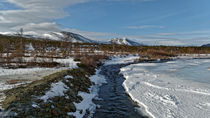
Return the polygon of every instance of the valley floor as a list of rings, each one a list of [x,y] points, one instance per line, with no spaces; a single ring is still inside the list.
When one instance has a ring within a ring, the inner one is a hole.
[[[210,91],[209,84],[200,83],[193,81],[178,79],[165,74],[157,74],[149,71],[150,68],[158,68],[158,65],[163,63],[145,63],[131,64],[140,57],[139,56],[129,55],[127,56],[114,56],[109,60],[105,61],[103,66],[97,69],[94,75],[90,75],[85,71],[81,71],[80,68],[66,71],[60,75],[58,79],[55,78],[47,80],[46,86],[40,85],[42,93],[35,97],[33,95],[31,99],[36,101],[29,101],[32,103],[27,103],[27,107],[33,108],[31,112],[41,109],[42,113],[46,112],[55,115],[59,115],[59,110],[63,110],[66,112],[60,114],[66,116],[79,118],[86,117],[97,117],[103,114],[113,116],[118,113],[119,116],[126,117],[130,115],[133,117],[141,117],[134,113],[140,113],[148,116],[160,118],[177,117],[198,117],[202,115],[203,118],[210,116]],[[25,84],[30,83],[35,80],[41,81],[44,76],[67,69],[77,68],[77,63],[70,59],[72,67],[64,68],[51,68],[12,69],[0,69],[0,81],[1,101],[6,100],[3,91],[9,89]],[[166,69],[168,73],[173,73],[180,69],[179,66],[180,64],[175,61],[164,62],[165,66],[160,67],[164,73]],[[201,63],[204,63],[206,70],[204,73],[209,72],[209,60],[207,59]],[[189,62],[189,67],[194,66],[195,67],[200,64],[196,61]],[[131,98],[139,104],[140,112],[138,108],[127,95],[125,92],[129,94]],[[126,80],[124,82],[118,83],[116,78],[123,79],[122,74]],[[108,93],[107,96],[102,95],[103,92],[112,91],[113,93]],[[65,107],[65,101],[69,108],[61,107],[62,103]],[[61,100],[63,100],[60,105],[55,102]],[[188,58],[193,56],[188,55],[188,57],[184,56],[179,58]],[[5,112],[1,112],[0,115],[5,115]],[[34,85],[32,91],[36,90]],[[20,99],[25,99],[22,95]],[[61,62],[67,62],[66,61],[58,60]],[[126,64],[130,64],[132,65],[125,66]],[[43,111],[44,109],[48,109],[47,111]],[[128,111],[133,109],[133,112]],[[85,68],[83,64],[81,67]],[[122,75],[119,74],[120,70]],[[161,62],[159,59],[157,62]],[[118,65],[124,65],[125,67]],[[40,103],[39,99],[42,100]],[[109,107],[110,105],[114,107]],[[108,100],[108,103],[105,101]],[[186,73],[190,73],[186,71]]]

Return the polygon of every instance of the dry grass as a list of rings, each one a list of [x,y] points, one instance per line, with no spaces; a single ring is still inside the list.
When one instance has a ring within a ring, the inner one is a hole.
[[[7,84],[11,85],[20,83],[24,83],[28,81],[29,80],[21,79],[15,79],[11,80],[7,80],[6,83]]]

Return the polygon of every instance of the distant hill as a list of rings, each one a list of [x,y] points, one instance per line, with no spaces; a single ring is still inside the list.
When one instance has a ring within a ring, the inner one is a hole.
[[[210,47],[210,44],[205,44],[207,45],[202,45],[202,47]]]
[[[75,43],[97,43],[97,41],[94,41],[84,37],[78,34],[73,33],[69,32],[53,32],[49,33],[43,34],[42,38],[45,38],[53,40],[57,40],[70,42]]]
[[[109,43],[114,44],[123,45],[136,46],[140,46],[143,44],[138,43],[126,38],[113,38],[115,39],[111,39],[109,42]]]
[[[105,44],[114,44],[123,45],[136,46],[140,46],[143,44],[138,43],[126,38],[116,38],[109,40],[111,41],[105,42],[95,41],[87,38],[79,34],[74,33],[70,32],[63,31],[61,32],[51,32],[37,35],[36,33],[32,34],[24,34],[23,37],[28,38],[40,40],[45,39],[59,41],[63,41],[75,43],[88,43]],[[1,35],[8,36],[20,36],[16,34],[13,33],[8,32],[0,34],[1,37]]]
[[[75,43],[99,43],[96,41],[94,41],[84,37],[78,34],[73,33],[69,32],[64,32],[65,31],[61,32],[51,32],[39,35],[30,35],[32,34],[23,35],[23,37],[37,39],[46,39],[50,40],[63,41]],[[17,34],[7,33],[3,33],[5,34],[0,34],[1,35],[14,36],[18,36]]]

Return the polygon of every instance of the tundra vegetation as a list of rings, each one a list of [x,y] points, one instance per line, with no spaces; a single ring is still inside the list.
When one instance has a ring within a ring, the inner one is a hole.
[[[44,40],[36,39],[24,38],[20,33],[20,36],[8,36],[0,35],[0,66],[3,68],[13,68],[11,69],[20,68],[45,67],[64,67],[68,65],[58,63],[54,59],[63,59],[71,57],[74,57],[75,61],[81,61],[78,64],[78,68],[74,69],[69,69],[49,75],[40,80],[35,81],[25,85],[19,87],[4,91],[6,98],[1,104],[6,111],[9,110],[14,113],[17,113],[15,117],[75,117],[73,116],[68,116],[67,113],[77,111],[73,103],[78,103],[82,101],[82,97],[78,96],[78,92],[89,92],[89,87],[95,84],[90,81],[89,77],[94,74],[96,68],[102,65],[102,60],[107,59],[111,56],[116,55],[130,55],[128,54],[140,55],[140,59],[136,61],[162,59],[167,59],[170,57],[174,57],[181,54],[210,54],[210,47],[189,47],[167,46],[131,46],[121,45],[101,44],[79,43],[74,43],[63,41]],[[52,83],[56,83],[59,82],[63,82],[67,86],[68,90],[64,92],[64,96],[57,96],[50,99],[46,101],[39,99],[41,95],[42,96],[48,91],[50,90]],[[65,76],[69,75],[73,77],[66,80]],[[17,81],[8,81],[8,83],[14,83]],[[85,113],[88,114],[88,111]]]
[[[167,46],[133,46],[119,45],[101,44],[79,43],[74,43],[62,41],[44,40],[24,38],[25,37],[10,36],[6,36],[0,35],[0,66],[8,68],[14,68],[39,67],[50,67],[65,66],[58,63],[53,60],[55,59],[73,57],[77,58],[78,57],[86,57],[86,55],[97,55],[110,56],[118,54],[119,55],[137,54],[149,59],[167,58],[171,56],[176,56],[182,54],[210,54],[210,47],[189,47]]]

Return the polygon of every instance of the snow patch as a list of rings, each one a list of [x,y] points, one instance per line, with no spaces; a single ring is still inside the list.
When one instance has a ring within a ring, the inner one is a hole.
[[[0,76],[15,75],[19,75],[32,73],[36,73],[47,70],[51,70],[53,69],[47,68],[25,68],[21,69],[23,68],[14,69],[10,69],[0,68]]]
[[[106,61],[104,65],[120,64],[126,63],[124,64],[133,62],[138,59],[139,59],[139,56],[137,55],[131,55],[125,56],[121,56],[115,55],[117,56],[113,56],[110,60]]]
[[[95,99],[99,98],[98,97],[99,88],[102,84],[106,83],[106,81],[104,76],[99,74],[100,70],[101,71],[100,69],[96,71],[96,74],[90,77],[90,80],[96,84],[90,87],[92,88],[89,88],[90,93],[79,92],[78,95],[79,95],[83,98],[82,102],[78,103],[74,103],[74,104],[76,107],[76,112],[69,112],[68,115],[72,115],[76,117],[77,118],[83,118],[86,114],[87,109],[89,111],[88,118],[91,118],[93,115],[96,109],[96,107],[100,107],[98,105],[94,104],[92,100]]]
[[[39,99],[44,100],[42,101],[47,102],[48,99],[53,98],[56,96],[64,96],[65,94],[64,93],[69,89],[68,86],[67,86],[62,82],[60,81],[56,83],[52,83],[51,86],[50,90],[45,93],[46,94]]]
[[[70,75],[68,75],[63,78],[65,79],[72,79],[74,77]]]
[[[185,54],[184,55],[180,55],[177,57],[183,59],[196,58],[210,58],[210,54]]]
[[[31,43],[25,46],[27,50],[34,51],[35,50],[32,44]]]
[[[73,58],[69,58],[67,59],[54,59],[54,61],[58,63],[65,64],[67,66],[69,67],[67,68],[78,68],[77,64],[80,62],[75,62]]]
[[[135,65],[139,66],[156,66],[156,64],[154,63],[140,63]]]
[[[20,75],[34,73],[38,73],[44,71],[49,71],[57,69],[55,68],[41,68],[35,67],[37,68],[26,68],[10,69],[0,68],[0,76],[5,76],[16,75]],[[78,63],[80,62],[75,62],[73,58],[69,58],[67,59],[54,59],[54,61],[59,63],[64,64],[68,66],[68,68],[76,68],[78,67],[77,64]],[[28,62],[34,58],[24,58],[24,60],[26,60]]]
[[[32,104],[32,107],[36,108],[40,108],[39,107],[37,104]]]

